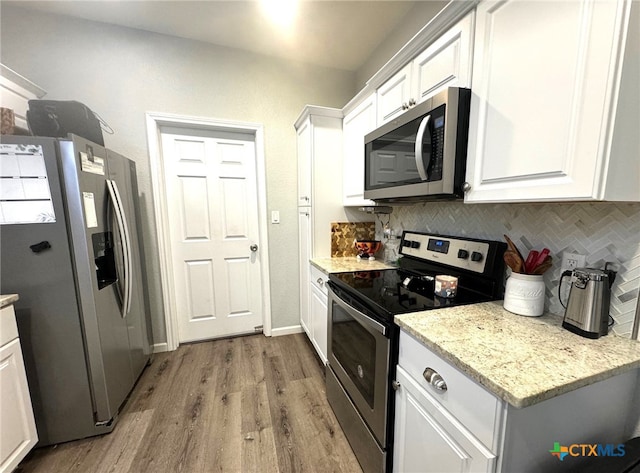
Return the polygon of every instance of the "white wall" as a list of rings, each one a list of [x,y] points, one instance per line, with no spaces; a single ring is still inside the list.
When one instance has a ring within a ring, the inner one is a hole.
[[[151,111],[263,123],[264,127],[267,176],[268,210],[280,210],[280,225],[269,225],[271,292],[273,328],[299,324],[298,305],[296,159],[294,122],[306,103],[327,106],[342,107],[355,93],[355,74],[348,72],[280,60],[227,48],[126,28],[25,10],[19,7],[3,5],[1,11],[0,61],[46,90],[48,99],[76,100],[84,103],[106,120],[115,131],[115,135],[105,135],[106,146],[137,161],[144,220],[142,229],[150,276],[159,272],[144,112]],[[160,283],[158,277],[149,277],[155,343],[165,341],[164,315],[162,311]]]

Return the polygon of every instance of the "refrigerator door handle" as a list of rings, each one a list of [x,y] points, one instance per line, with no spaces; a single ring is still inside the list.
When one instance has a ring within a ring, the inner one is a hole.
[[[116,219],[120,232],[124,261],[124,292],[122,304],[122,317],[125,318],[131,307],[132,281],[132,262],[130,237],[126,217],[122,208],[122,200],[116,182],[112,180],[107,180],[107,185],[115,213]]]

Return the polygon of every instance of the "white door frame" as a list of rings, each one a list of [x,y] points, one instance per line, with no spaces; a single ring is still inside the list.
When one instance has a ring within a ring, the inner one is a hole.
[[[163,306],[165,317],[167,350],[173,351],[179,346],[178,324],[174,280],[174,274],[169,237],[170,233],[166,197],[165,172],[160,143],[161,126],[181,127],[188,129],[201,129],[207,131],[226,131],[247,133],[254,136],[255,146],[259,224],[259,243],[261,250],[258,254],[261,261],[261,273],[263,324],[263,333],[267,336],[271,336],[270,287],[268,251],[266,189],[266,171],[264,151],[264,132],[262,124],[152,112],[147,112],[146,117],[151,177],[154,205],[154,211],[157,228],[157,242],[160,254],[160,276],[162,291]]]

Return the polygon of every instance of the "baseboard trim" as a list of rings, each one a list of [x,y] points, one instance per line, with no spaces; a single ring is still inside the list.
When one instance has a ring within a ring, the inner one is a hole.
[[[153,353],[158,353],[165,352],[169,351],[167,342],[162,342],[164,343],[158,343],[153,345]]]
[[[303,329],[301,325],[296,325],[292,326],[277,328],[272,328],[271,333],[271,337],[287,335],[291,334],[302,333]]]

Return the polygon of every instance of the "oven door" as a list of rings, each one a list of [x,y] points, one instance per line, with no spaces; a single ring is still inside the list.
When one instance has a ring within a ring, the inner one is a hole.
[[[355,308],[343,300],[330,287],[329,291],[328,350],[328,363],[339,382],[383,449],[386,444],[386,424],[388,413],[388,376],[390,359],[391,341],[389,337],[389,328],[363,313],[364,308]]]

